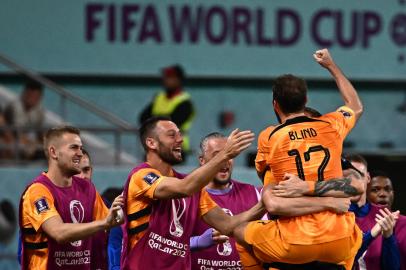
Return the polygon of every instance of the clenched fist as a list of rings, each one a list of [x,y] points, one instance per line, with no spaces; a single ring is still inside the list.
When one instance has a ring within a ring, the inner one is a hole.
[[[314,59],[323,67],[327,69],[328,69],[335,65],[335,64],[328,50],[329,49],[320,49],[322,50],[317,50],[313,55]]]

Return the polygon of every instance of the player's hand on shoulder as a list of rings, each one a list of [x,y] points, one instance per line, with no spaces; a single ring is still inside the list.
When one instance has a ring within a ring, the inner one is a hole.
[[[303,196],[309,191],[309,187],[307,183],[294,174],[286,173],[284,176],[283,181],[279,182],[278,185],[274,186],[272,193],[276,196],[283,197],[299,197]]]
[[[225,153],[228,158],[231,159],[235,157],[250,146],[255,138],[255,134],[252,132],[248,130],[243,131],[239,131],[239,129],[234,129],[230,134],[227,140],[224,150]]]
[[[123,195],[118,195],[115,199],[110,207],[108,215],[105,220],[106,224],[106,226],[108,229],[113,227],[124,223],[124,213],[122,209],[122,208],[124,204],[124,199]]]
[[[322,50],[317,50],[313,55],[314,59],[323,67],[328,69],[329,68],[333,66],[335,64],[328,50],[329,49],[320,49]]]

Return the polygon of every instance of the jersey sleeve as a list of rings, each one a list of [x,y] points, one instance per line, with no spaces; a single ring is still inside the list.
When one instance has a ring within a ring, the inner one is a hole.
[[[59,215],[54,204],[54,199],[51,193],[43,184],[35,183],[28,188],[23,197],[23,220],[27,220],[29,224],[23,224],[24,227],[33,227],[37,232],[44,222],[50,218]]]
[[[108,209],[99,193],[97,191],[96,193],[93,215],[93,220],[100,220],[105,218],[108,214],[109,209]]]
[[[129,187],[129,196],[138,197],[142,196],[150,199],[154,199],[154,192],[157,187],[165,177],[161,175],[160,171],[150,168],[146,168],[138,171],[134,173],[131,177]]]
[[[204,215],[214,208],[218,206],[217,205],[212,199],[208,193],[205,189],[202,189],[200,196],[199,211],[200,216],[202,216]]]
[[[356,120],[354,111],[350,108],[346,106],[343,106],[339,108],[334,112],[321,116],[320,119],[323,120],[327,121],[332,124],[334,128],[335,128],[342,138],[345,138],[354,126],[355,126]]]
[[[263,174],[268,166],[267,161],[270,151],[269,142],[268,138],[273,128],[272,127],[268,127],[268,128],[264,130],[259,134],[258,139],[257,153],[255,161],[255,165],[256,169],[259,174]]]

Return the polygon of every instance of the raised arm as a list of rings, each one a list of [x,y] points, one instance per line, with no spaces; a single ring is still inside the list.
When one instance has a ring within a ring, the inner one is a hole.
[[[259,219],[265,214],[265,209],[261,201],[257,203],[257,204],[250,209],[246,211],[234,216],[230,216],[225,213],[220,207],[216,207],[211,210],[202,216],[203,220],[209,225],[214,228],[218,231],[223,235],[230,236],[235,228],[242,223]]]
[[[313,55],[315,59],[320,65],[328,70],[335,80],[338,88],[344,101],[345,105],[353,110],[355,115],[357,121],[361,115],[363,111],[363,106],[361,101],[355,89],[351,83],[346,77],[340,69],[333,60],[328,50],[326,49],[316,51]]]
[[[59,243],[65,243],[84,239],[102,230],[106,230],[123,223],[124,219],[118,215],[118,211],[120,211],[123,205],[124,201],[121,195],[116,198],[111,207],[108,215],[105,219],[101,220],[97,220],[92,222],[86,223],[64,223],[59,215],[51,217],[42,224],[41,228],[46,234]]]
[[[304,181],[295,175],[286,173],[284,177],[285,180],[281,182],[273,188],[273,195],[281,197],[290,197],[313,196],[325,197],[348,198],[365,193],[365,188],[361,180],[360,180],[355,177],[334,179],[322,181]]]
[[[249,147],[254,139],[254,134],[250,131],[242,131],[234,130],[228,138],[225,148],[212,159],[204,165],[198,168],[192,172],[182,180],[172,177],[165,177],[156,188],[154,192],[154,199],[163,199],[187,197],[199,191],[211,181],[219,170],[220,170],[225,162],[233,158]]]
[[[298,216],[315,213],[323,211],[332,211],[338,213],[342,213],[347,212],[351,201],[347,198],[315,197],[301,197],[289,198],[277,196],[276,197],[273,193],[274,184],[270,184],[263,188],[262,199],[264,204],[268,212],[273,215],[290,216]]]

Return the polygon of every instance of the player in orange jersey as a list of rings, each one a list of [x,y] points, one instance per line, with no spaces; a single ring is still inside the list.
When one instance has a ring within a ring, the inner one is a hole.
[[[361,102],[354,88],[332,59],[327,49],[317,51],[314,55],[316,61],[330,72],[337,84],[346,105],[336,111],[317,118],[306,117],[304,110],[307,100],[307,87],[305,81],[292,75],[284,75],[276,79],[273,89],[273,107],[281,125],[267,127],[259,136],[256,163],[258,174],[264,177],[265,188],[263,194],[263,200],[268,210],[272,210],[274,202],[270,197],[298,197],[306,195],[313,196],[350,197],[359,194],[363,191],[363,186],[355,180],[342,178],[341,157],[343,141],[355,124],[363,110]],[[362,240],[362,233],[355,224],[354,215],[350,213],[338,214],[328,211],[299,216],[281,217],[275,221],[257,221],[241,225],[234,231],[234,235],[241,244],[247,245],[260,260],[267,262],[281,262],[293,264],[300,264],[317,261],[344,265],[346,269],[351,269],[354,258]]]

